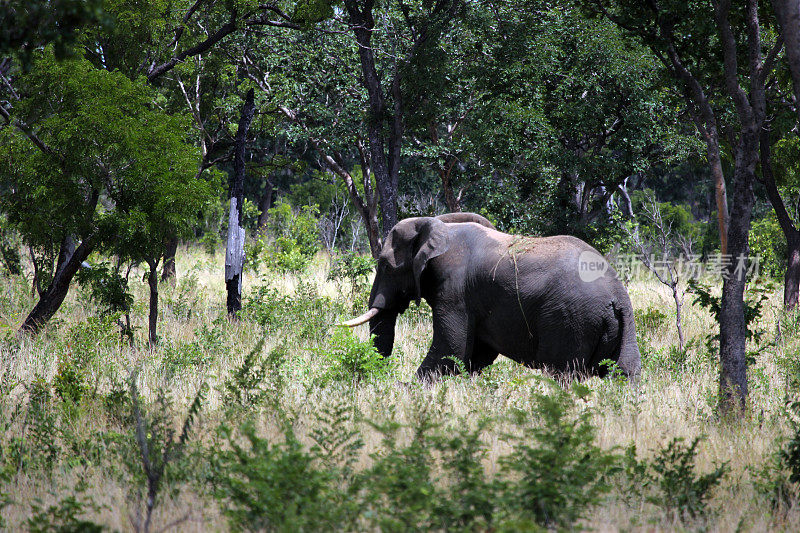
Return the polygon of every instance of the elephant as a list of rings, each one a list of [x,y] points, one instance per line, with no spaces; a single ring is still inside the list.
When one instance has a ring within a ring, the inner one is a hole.
[[[406,218],[397,223],[388,234],[379,257],[366,313],[343,324],[352,327],[368,322],[376,350],[385,358],[392,354],[397,317],[414,301],[418,304],[423,297],[433,310],[433,341],[416,374],[421,381],[430,381],[441,375],[459,373],[458,359],[469,372],[476,373],[493,363],[500,354],[529,367],[547,369],[558,374],[582,372],[604,376],[609,368],[600,362],[611,360],[617,363],[626,377],[636,379],[641,367],[632,307],[627,290],[603,256],[588,244],[574,236],[524,237],[499,232],[485,217],[472,213],[454,213],[435,217]]]

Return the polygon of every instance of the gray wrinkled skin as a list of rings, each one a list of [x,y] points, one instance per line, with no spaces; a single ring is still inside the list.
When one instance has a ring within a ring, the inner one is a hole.
[[[570,236],[535,238],[514,236],[498,232],[489,221],[479,215],[468,213],[456,213],[434,218],[426,217],[405,219],[397,224],[387,236],[378,264],[368,306],[381,310],[369,323],[377,348],[384,357],[391,355],[396,318],[412,301],[424,298],[433,310],[433,343],[416,373],[422,381],[457,371],[457,365],[448,358],[457,357],[470,372],[478,372],[493,362],[500,353],[526,366],[562,373],[574,371],[604,375],[608,369],[599,362],[609,359],[617,362],[626,376],[636,378],[641,368],[631,304],[627,291],[612,269],[597,251],[581,240]]]

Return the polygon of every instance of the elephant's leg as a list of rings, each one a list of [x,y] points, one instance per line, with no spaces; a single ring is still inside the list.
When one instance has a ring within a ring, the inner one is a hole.
[[[476,340],[467,367],[470,372],[476,374],[481,372],[485,368],[493,363],[500,353],[493,349],[486,344],[479,340]]]
[[[433,324],[433,341],[425,358],[416,372],[417,377],[423,381],[430,381],[441,375],[454,375],[459,373],[459,365],[455,362],[456,358],[461,360],[466,367],[472,354],[474,332],[472,322],[464,309],[451,309],[444,310],[434,309]]]

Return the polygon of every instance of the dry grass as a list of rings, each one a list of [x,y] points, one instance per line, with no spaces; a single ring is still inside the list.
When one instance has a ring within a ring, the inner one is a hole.
[[[671,297],[665,288],[649,278],[630,282],[629,289],[635,310],[660,309],[669,316],[667,322],[649,332],[642,331],[644,368],[640,386],[636,389],[593,377],[585,382],[593,391],[586,406],[593,414],[601,447],[621,449],[635,443],[640,457],[651,457],[673,437],[704,437],[696,460],[703,473],[724,462],[731,470],[713,496],[709,521],[685,526],[720,531],[800,530],[800,514],[794,509],[784,516],[774,516],[767,501],[754,490],[752,469],[760,466],[776,449],[776,440],[787,432],[783,411],[787,390],[785,360],[795,358],[800,337],[784,331],[782,344],[763,349],[751,374],[750,412],[742,420],[721,420],[714,411],[717,374],[715,363],[704,355],[700,340],[715,329],[712,318],[686,298],[684,328],[686,339],[698,339],[682,371],[672,371],[659,361],[677,341]],[[179,252],[177,288],[163,288],[160,331],[164,346],[154,353],[121,345],[105,350],[96,377],[100,393],[108,392],[115,381],[123,383],[134,368],[139,367],[139,390],[148,402],[159,388],[167,388],[177,405],[188,405],[203,381],[212,386],[194,440],[209,444],[224,407],[218,387],[256,342],[261,332],[254,322],[229,323],[225,318],[222,253],[212,259],[193,248]],[[501,359],[483,376],[472,379],[450,379],[426,389],[387,381],[313,387],[320,364],[318,348],[325,345],[329,330],[307,341],[288,338],[291,363],[284,372],[287,383],[281,403],[296,416],[295,428],[302,441],[308,442],[317,408],[341,400],[355,405],[367,418],[382,419],[391,410],[400,422],[408,421],[421,405],[428,405],[437,420],[445,422],[459,417],[500,416],[511,406],[526,407],[530,401],[531,377],[539,373]],[[0,399],[4,422],[36,377],[52,381],[59,363],[71,350],[68,339],[96,312],[85,293],[73,289],[53,324],[38,338],[15,339],[12,333],[34,301],[21,279],[0,278],[0,336],[0,371],[9,385]],[[12,500],[1,512],[11,529],[19,529],[31,514],[31,503],[40,499],[46,506],[70,494],[80,479],[89,484],[88,495],[102,508],[90,518],[117,530],[129,530],[136,505],[129,497],[131,480],[111,475],[101,453],[99,460],[56,466],[51,473],[19,471],[0,484],[0,491]],[[679,527],[660,509],[649,503],[628,504],[616,489],[586,519],[583,526],[601,531],[633,530],[666,531]],[[178,521],[175,529],[185,531],[228,530],[227,524],[215,502],[188,485],[165,499],[153,517],[157,527]],[[431,336],[429,319],[401,316],[397,329],[398,376],[409,381],[428,348]],[[164,364],[167,348],[194,341],[203,326],[223,330],[221,355],[204,365],[188,365],[175,370]],[[249,272],[244,279],[245,292],[265,280],[284,294],[291,294],[302,280],[313,284],[321,295],[337,298],[337,285],[325,280],[327,261],[319,256],[307,275],[301,278],[268,274],[263,280]],[[89,438],[99,429],[119,430],[99,406],[84,414],[73,433]],[[140,270],[131,274],[136,303],[133,318],[139,340],[145,337],[146,289]],[[484,467],[490,472],[497,470],[496,459],[509,450],[495,430],[485,436],[491,450]],[[781,301],[776,293],[760,321],[767,340],[773,339]],[[379,446],[381,435],[366,425],[362,429],[365,445],[359,465],[370,464],[369,454]],[[259,426],[264,435],[277,436],[281,432],[267,412],[258,413]],[[280,329],[267,334],[265,353],[287,339]],[[21,428],[17,421],[0,440],[5,447]],[[356,334],[366,340],[365,327]]]

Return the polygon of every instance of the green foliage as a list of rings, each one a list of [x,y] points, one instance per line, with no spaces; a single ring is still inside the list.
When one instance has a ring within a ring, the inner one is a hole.
[[[758,492],[767,498],[774,512],[785,515],[800,499],[800,401],[795,398],[787,402],[786,409],[786,416],[790,430],[788,435],[776,441],[776,449],[769,455],[759,468],[754,465],[755,477],[755,487]]]
[[[57,371],[53,379],[52,386],[55,393],[67,406],[72,407],[77,406],[90,391],[86,377],[82,370],[76,366],[74,360],[61,361],[58,366]]]
[[[770,210],[766,216],[752,222],[749,237],[750,256],[759,257],[759,274],[773,278],[781,278],[786,270],[787,260],[787,246],[786,239],[778,223],[774,210]]]
[[[27,530],[33,533],[100,533],[107,528],[81,517],[87,513],[100,511],[101,507],[94,503],[93,499],[85,494],[88,488],[85,482],[81,481],[73,487],[74,495],[70,495],[47,507],[43,507],[40,501],[35,501],[31,507],[32,515],[26,521]]]
[[[317,350],[317,356],[328,364],[328,368],[325,374],[325,379],[330,381],[351,382],[371,379],[380,380],[388,379],[393,373],[396,360],[391,358],[384,358],[377,352],[371,340],[362,341],[348,328],[337,328],[326,344]]]
[[[696,243],[701,241],[706,224],[696,220],[689,206],[667,202],[656,202],[657,209],[661,214],[664,225],[669,228],[671,234],[684,237]],[[654,192],[649,189],[633,191],[630,196],[634,213],[638,213],[637,220],[641,231],[652,238],[657,230],[649,225],[649,221],[642,211],[643,206],[651,199],[655,197]]]
[[[266,234],[258,237],[255,243],[249,245],[247,255],[250,259],[250,266],[257,271],[262,262],[268,267],[282,273],[293,272],[300,272],[304,270],[320,247],[317,224],[317,217],[318,211],[316,206],[306,206],[298,211],[294,211],[289,203],[279,201],[277,205],[269,210],[269,218]]]
[[[769,300],[769,296],[774,289],[773,284],[760,279],[750,284],[746,291],[744,303],[744,311],[746,331],[746,338],[759,344],[764,332],[755,327],[762,316],[765,303]],[[717,323],[720,323],[721,303],[721,296],[716,296],[711,293],[711,288],[703,283],[695,279],[688,279],[688,291],[697,295],[693,302],[708,310]],[[709,340],[719,340],[719,333],[715,335],[708,335]]]
[[[224,502],[223,507],[233,529],[239,530],[284,532],[301,531],[337,531],[349,529],[348,514],[343,506],[335,505],[343,488],[333,483],[337,478],[335,470],[318,466],[319,457],[312,452],[305,450],[290,427],[285,430],[283,442],[273,443],[259,436],[254,425],[248,422],[240,430],[241,437],[224,427],[219,430],[229,449],[216,453],[213,459],[213,483],[216,497]],[[247,444],[241,443],[242,436]]]
[[[172,401],[163,389],[158,389],[155,404],[150,409],[144,410],[136,383],[137,376],[135,372],[130,378],[130,393],[133,415],[133,434],[135,445],[135,452],[129,448],[122,458],[126,467],[132,475],[131,495],[138,505],[133,527],[140,530],[149,531],[153,510],[159,503],[165,487],[177,479],[185,478],[187,474],[187,464],[178,464],[186,459],[186,449],[191,437],[192,430],[200,414],[208,387],[205,382],[201,384],[183,419],[180,431],[177,435],[171,418],[172,410]],[[144,509],[144,518],[142,514],[142,505]]]
[[[392,420],[374,427],[383,434],[382,451],[373,454],[374,464],[364,475],[369,489],[367,501],[372,511],[373,519],[379,529],[386,531],[397,531],[432,530],[439,524],[435,512],[436,503],[444,497],[434,479],[433,432],[436,426],[432,420],[429,406],[418,406],[410,427],[411,439],[403,445],[399,438],[399,431],[404,428]]]
[[[29,66],[34,50],[49,44],[53,45],[56,57],[63,58],[72,54],[72,48],[83,27],[107,22],[103,12],[103,0],[5,0],[0,5],[0,18],[3,22],[0,32],[0,56],[13,54],[19,57],[25,67]]]
[[[640,309],[634,310],[634,315],[637,331],[641,331],[649,335],[664,328],[666,326],[668,315],[658,308],[650,305],[647,309],[643,310]]]
[[[326,279],[336,282],[342,295],[346,295],[354,311],[363,306],[370,287],[369,278],[375,269],[375,260],[370,256],[359,254],[353,251],[336,256],[333,260]],[[349,285],[349,295],[344,291],[344,284]]]
[[[90,289],[92,298],[101,308],[104,313],[128,312],[133,302],[133,298],[129,290],[128,281],[125,277],[121,276],[118,269],[112,269],[108,263],[99,263],[80,269],[76,275],[76,280]]]
[[[514,442],[513,453],[501,459],[502,469],[517,481],[511,481],[504,498],[504,506],[510,513],[515,527],[525,528],[535,524],[548,527],[568,527],[584,515],[589,507],[599,502],[601,497],[610,490],[608,475],[618,469],[619,456],[600,448],[595,443],[596,429],[591,422],[591,413],[579,405],[575,396],[552,381],[543,380],[548,393],[532,391],[533,411],[512,409],[511,414],[514,423],[522,429],[520,435],[510,435]],[[583,399],[589,391],[583,387],[573,387],[575,395]]]
[[[15,232],[10,231],[8,227],[8,223],[2,215],[0,215],[0,262],[5,270],[11,275],[18,275],[22,273],[21,258],[18,249],[18,244]]]
[[[62,447],[57,439],[61,432],[59,428],[56,414],[52,408],[52,392],[49,384],[42,377],[37,377],[27,386],[28,400],[28,413],[25,420],[26,430],[20,439],[14,443],[12,452],[19,472],[24,469],[42,468],[46,471],[51,470],[56,464],[62,452]]]
[[[695,438],[689,445],[685,445],[682,438],[674,438],[658,454],[649,466],[651,482],[657,487],[658,493],[648,499],[651,503],[661,506],[678,520],[683,521],[690,517],[693,519],[705,517],[712,490],[719,485],[728,470],[727,465],[723,464],[704,474],[697,474],[695,463],[699,438]]]
[[[280,366],[286,356],[286,345],[281,345],[272,350],[266,358],[262,355],[266,335],[264,335],[254,347],[246,355],[241,365],[237,367],[225,381],[222,388],[223,396],[223,402],[226,407],[234,407],[246,411],[259,406],[271,397],[274,403],[279,402],[283,385],[283,378],[280,372]]]
[[[169,375],[184,372],[195,367],[205,367],[211,363],[224,352],[224,341],[225,331],[222,325],[224,319],[217,319],[210,328],[205,324],[195,331],[195,340],[187,343],[178,342],[167,346],[164,352],[164,364]]]
[[[320,22],[333,16],[333,7],[341,4],[341,0],[297,0],[292,18],[294,21],[306,24],[312,24]]]
[[[434,503],[435,520],[447,531],[466,531],[487,530],[491,528],[498,503],[494,498],[498,488],[497,483],[486,474],[483,464],[488,455],[489,450],[482,436],[491,423],[488,419],[479,420],[473,425],[470,420],[461,419],[433,438],[433,448],[439,453],[443,472],[442,484],[446,487],[442,498],[438,498]]]
[[[303,280],[298,285],[294,294],[286,295],[267,285],[262,285],[256,288],[255,293],[245,296],[242,313],[244,318],[256,321],[260,326],[270,331],[281,329],[287,334],[295,335],[303,340],[320,339],[342,311],[341,304],[326,296],[321,296],[316,286]]]

